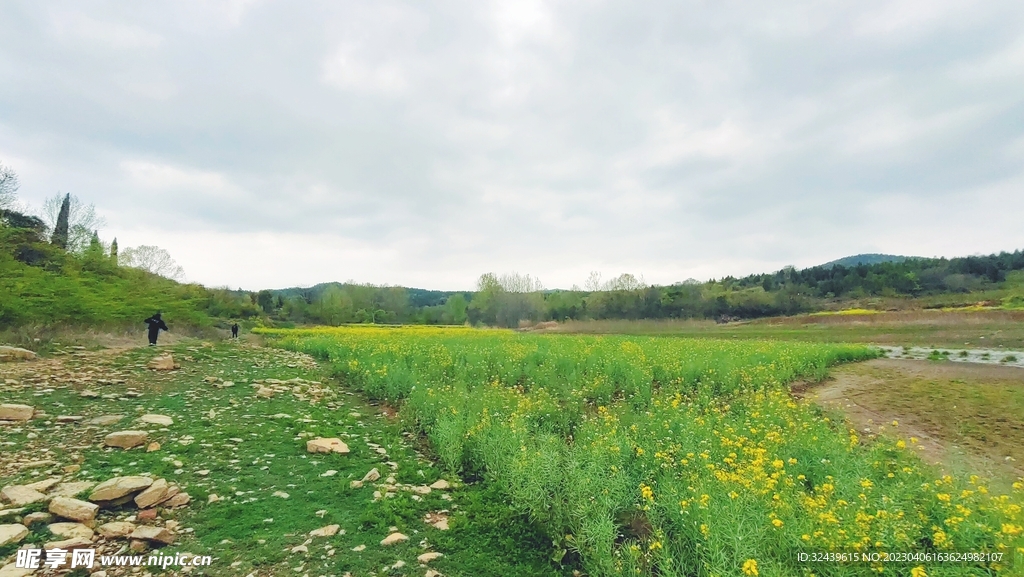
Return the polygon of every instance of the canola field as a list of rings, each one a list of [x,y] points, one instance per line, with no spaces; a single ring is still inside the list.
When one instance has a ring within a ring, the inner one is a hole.
[[[868,441],[813,406],[793,401],[786,384],[796,379],[821,379],[832,365],[875,357],[877,352],[864,346],[645,337],[529,335],[508,331],[420,327],[344,327],[338,328],[262,331],[285,347],[306,352],[328,363],[341,381],[375,398],[394,402],[415,432],[426,436],[444,466],[466,479],[496,484],[511,505],[530,516],[552,536],[553,561],[578,565],[587,575],[706,576],[909,575],[913,577],[1024,574],[1024,484],[1017,482],[1008,496],[988,490],[983,479],[939,477],[912,453],[913,438],[881,437]],[[863,561],[867,553],[915,553],[901,562]],[[862,555],[858,562],[813,561],[827,552]],[[968,562],[935,561],[949,555],[967,554]]]

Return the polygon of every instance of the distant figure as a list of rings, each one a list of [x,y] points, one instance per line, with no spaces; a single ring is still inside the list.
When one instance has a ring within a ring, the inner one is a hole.
[[[148,325],[148,335],[150,346],[156,346],[158,335],[160,330],[168,331],[169,329],[161,317],[161,312],[155,314],[143,321]]]
[[[232,338],[237,339],[238,337],[239,325],[235,322],[231,327]]]

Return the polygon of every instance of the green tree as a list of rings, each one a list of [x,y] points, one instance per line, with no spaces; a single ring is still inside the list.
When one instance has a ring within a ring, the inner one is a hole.
[[[51,244],[63,249],[67,250],[69,239],[70,196],[70,194],[66,194],[61,204],[53,228],[53,232],[51,238]]]
[[[446,320],[452,324],[460,325],[466,323],[468,318],[467,313],[468,302],[465,297],[460,292],[449,297],[445,304],[445,310]]]

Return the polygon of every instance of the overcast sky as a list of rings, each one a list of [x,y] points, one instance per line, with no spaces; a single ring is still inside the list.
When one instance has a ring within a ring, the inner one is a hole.
[[[0,4],[0,161],[20,174],[22,201],[36,207],[59,190],[93,203],[108,222],[100,237],[127,246],[147,244],[166,248],[194,282],[251,289],[284,287],[339,280],[445,289],[470,289],[484,271],[530,273],[551,289],[583,283],[591,270],[610,277],[627,271],[656,284],[809,266],[859,252],[954,256],[1024,248],[1024,3],[1019,0],[878,2],[484,1],[403,3],[390,1],[54,2],[6,0]]]

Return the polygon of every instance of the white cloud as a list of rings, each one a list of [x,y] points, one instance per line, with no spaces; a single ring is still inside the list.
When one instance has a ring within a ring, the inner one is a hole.
[[[50,12],[52,34],[59,40],[65,39],[85,43],[89,45],[120,50],[133,50],[160,47],[164,38],[159,34],[146,29],[138,25],[94,18],[78,10],[70,11],[55,9]]]
[[[721,3],[430,2],[145,2],[126,8],[84,3],[52,8],[25,0],[0,4],[0,150],[21,174],[23,197],[33,202],[63,189],[97,205],[121,243],[164,245],[196,281],[260,288],[335,279],[468,289],[482,271],[531,272],[552,288],[583,282],[590,270],[639,274],[659,283],[809,265],[861,251],[956,255],[1024,247],[1018,184],[1022,180],[1024,5],[1006,0],[970,5],[953,2],[776,2],[738,7]],[[1000,210],[987,218],[970,198]]]

